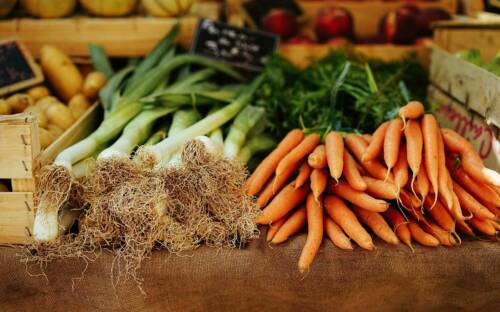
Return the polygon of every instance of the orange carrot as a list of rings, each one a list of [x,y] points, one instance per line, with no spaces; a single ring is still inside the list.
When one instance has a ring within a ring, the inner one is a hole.
[[[267,236],[266,239],[268,242],[272,240],[275,235],[284,223],[286,221],[287,217],[286,216],[269,225],[269,228],[267,232]]]
[[[460,203],[458,198],[454,191],[452,191],[453,203],[452,210],[451,208],[450,213],[457,222],[460,220],[462,220],[462,221],[466,219],[463,215]],[[453,188],[451,177],[449,180],[451,184],[451,188]]]
[[[406,202],[407,202],[413,207],[417,208],[421,207],[423,203],[420,199],[409,192],[403,189],[401,189],[399,194],[400,196],[400,198],[402,201],[404,196]]]
[[[354,250],[350,240],[343,231],[329,216],[325,215],[324,218],[324,228],[326,233],[334,245],[341,249],[346,250]]]
[[[449,189],[449,184],[448,182],[449,174],[448,170],[446,166],[446,161],[444,145],[442,136],[440,131],[437,131],[438,145],[438,181],[439,195],[443,198],[447,208],[451,210],[453,203],[452,189]]]
[[[285,172],[288,167],[294,164],[300,162],[304,158],[311,152],[313,151],[315,147],[319,144],[321,137],[317,134],[313,133],[308,135],[303,141],[292,150],[281,160],[276,168],[275,175],[279,177],[279,176]]]
[[[390,122],[385,135],[383,149],[384,147],[384,160],[387,167],[387,176],[391,170],[396,164],[398,158],[403,127],[403,123],[401,119],[395,119]]]
[[[495,206],[488,203],[486,203],[485,206],[489,211],[493,213],[496,217],[500,219],[500,209],[496,207]]]
[[[411,242],[411,234],[407,226],[407,222],[401,214],[401,213],[389,206],[388,210],[383,213],[384,217],[388,220],[397,236],[401,241],[413,250]]]
[[[481,219],[477,217],[473,217],[469,222],[475,229],[484,234],[492,236],[496,235],[496,230],[494,226],[490,220],[487,220]]]
[[[451,233],[443,229],[439,226],[431,221],[426,222],[428,223],[423,223],[421,224],[424,231],[432,235],[436,238],[437,238],[440,243],[441,244],[445,246],[452,246],[456,244],[457,243],[453,236],[452,237]]]
[[[299,170],[299,172],[295,180],[295,185],[294,183],[295,188],[298,188],[305,184],[305,183],[309,178],[312,171],[312,169],[308,164],[306,161],[304,161],[301,166]]]
[[[496,220],[496,216],[480,203],[471,195],[455,182],[454,181],[453,186],[454,191],[458,198],[461,206],[466,209],[470,212],[475,216],[479,218],[486,219]]]
[[[353,204],[352,209],[360,220],[367,226],[380,238],[386,242],[390,244],[398,244],[399,241],[396,235],[384,219],[379,213],[360,208],[354,205]]]
[[[364,162],[366,161],[373,160],[381,153],[384,146],[384,139],[386,135],[387,130],[389,126],[390,122],[386,121],[379,126],[374,132],[370,141],[365,151],[364,151],[360,160]]]
[[[404,132],[406,140],[407,154],[407,161],[409,166],[412,171],[411,187],[414,191],[414,182],[420,169],[422,160],[423,148],[423,141],[421,129],[418,121],[413,120],[409,120],[405,129]]]
[[[358,206],[364,209],[376,212],[382,212],[386,210],[390,206],[386,201],[377,199],[363,192],[357,191],[344,182],[341,182],[337,184],[329,183],[329,191]]]
[[[440,244],[438,240],[433,236],[432,235],[425,232],[415,221],[411,220],[408,224],[408,227],[412,236],[412,238],[420,244],[424,246],[432,247],[436,247]]]
[[[344,142],[342,136],[338,132],[332,131],[327,134],[325,141],[325,146],[327,161],[330,172],[330,176],[337,181],[339,180],[342,174],[343,166]]]
[[[475,234],[474,232],[468,224],[463,220],[457,220],[457,226],[460,232],[470,236],[475,236]]]
[[[322,145],[318,145],[308,157],[308,163],[312,168],[317,169],[321,169],[325,167],[326,167],[327,163],[326,154],[326,150],[325,145],[321,144]]]
[[[401,196],[399,198],[401,202],[403,207],[412,214],[417,221],[420,221],[425,222],[425,218],[422,213],[420,208],[421,204],[419,200],[415,196],[408,192],[404,190],[401,190],[399,195]]]
[[[266,185],[264,189],[259,195],[256,201],[257,205],[262,208],[269,202],[275,194],[281,190],[283,186],[293,174],[296,170],[297,164],[294,165],[287,168],[287,169],[279,178],[275,176],[271,179],[269,181]]]
[[[367,185],[366,192],[370,195],[376,198],[388,200],[395,200],[398,196],[398,191],[395,185],[389,182],[372,178],[367,176],[363,177],[363,178]]]
[[[316,201],[312,194],[309,194],[307,200],[306,205],[307,217],[308,231],[307,238],[299,259],[298,265],[300,273],[304,273],[308,271],[318,251],[322,241],[324,229],[323,228],[323,215],[322,198],[320,198],[320,201]]]
[[[404,121],[406,121],[406,119],[416,119],[423,115],[425,109],[422,103],[418,101],[411,101],[399,109],[399,117]]]
[[[303,132],[297,128],[288,133],[282,141],[278,145],[258,166],[247,182],[247,195],[254,196],[259,192],[274,172],[280,161],[303,140],[304,136]]]
[[[362,134],[362,138],[366,141],[364,142],[367,142],[369,145],[372,139],[372,135],[370,134]]]
[[[346,144],[354,156],[360,163],[363,168],[373,177],[384,180],[386,177],[387,172],[387,168],[380,163],[377,159],[366,161],[361,161],[362,156],[366,150],[367,144],[359,135],[355,134],[348,134],[345,139]],[[393,177],[391,173],[388,178],[389,181],[393,181]]]
[[[415,191],[420,195],[421,200],[424,200],[427,196],[428,195],[430,186],[429,187],[429,182],[425,168],[426,167],[421,167],[421,168],[417,175],[415,187]]]
[[[453,163],[453,159],[449,157],[447,160],[447,166],[450,173],[455,180],[467,191],[476,198],[481,201],[485,203],[489,203],[497,207],[500,207],[500,197],[489,185],[476,181],[469,176],[463,169],[463,167],[455,167]]]
[[[402,188],[407,184],[409,178],[408,171],[407,153],[405,144],[404,146],[403,144],[400,149],[399,155],[396,164],[393,169],[394,175],[395,184],[397,188],[398,192]]]
[[[352,188],[359,191],[363,191],[367,189],[367,184],[361,175],[356,165],[356,162],[350,154],[348,150],[344,150],[344,163],[343,174],[345,178],[349,184]]]
[[[460,154],[461,162],[464,169],[474,180],[499,187],[500,185],[500,174],[493,170],[485,168],[480,157],[474,149],[471,143],[454,131],[450,129],[441,129],[445,145],[451,152]]]
[[[426,210],[441,227],[450,232],[455,232],[455,222],[449,213],[448,209],[443,206],[439,201],[434,201],[429,197],[427,197],[424,202],[424,206]]]
[[[421,125],[423,135],[424,145],[424,156],[426,172],[431,185],[435,194],[436,194],[435,199],[437,201],[437,196],[439,191],[438,188],[439,160],[438,162],[438,131],[439,129],[438,124],[434,116],[430,114],[427,114],[422,118]]]
[[[285,241],[290,237],[300,231],[304,227],[307,218],[306,213],[306,208],[303,204],[299,209],[295,210],[285,222],[274,236],[271,243],[276,244],[281,243]]]
[[[371,237],[368,233],[359,222],[356,216],[346,205],[343,200],[338,197],[334,196],[326,196],[324,205],[327,213],[332,219],[335,222],[342,228],[344,232],[362,248],[369,250],[374,250],[375,248]]]
[[[319,200],[318,199],[322,193],[325,191],[327,184],[328,179],[328,175],[325,170],[318,169],[314,169],[311,174],[310,178],[310,182],[311,190],[313,194],[315,200]]]
[[[277,194],[269,204],[268,206],[264,208],[261,215],[257,218],[256,223],[259,224],[269,224],[278,220],[286,215],[290,211],[304,200],[308,194],[309,190],[306,186],[296,189],[293,187],[293,183],[290,183]]]

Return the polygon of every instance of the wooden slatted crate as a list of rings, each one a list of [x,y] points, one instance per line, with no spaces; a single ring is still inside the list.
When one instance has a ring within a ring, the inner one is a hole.
[[[179,18],[173,18],[153,17],[137,15],[128,17],[110,18],[102,18],[83,15],[76,15],[66,18],[47,19],[25,18],[19,18],[0,20],[0,37],[15,37],[23,42],[35,57],[39,56],[40,49],[43,44],[54,44],[71,56],[88,56],[88,43],[95,43],[103,46],[110,57],[140,57],[148,53],[152,48],[178,21],[182,25],[177,40],[183,47],[189,48],[200,17],[205,17],[215,20],[219,19],[222,4],[215,2],[201,2],[194,5],[190,15]]]
[[[94,104],[87,112],[44,151],[40,151],[40,144],[36,119],[33,115],[23,114],[0,116],[0,179],[10,180],[12,192],[0,192],[0,244],[24,244],[31,240],[32,227],[35,211],[34,194],[36,190],[36,171],[42,166],[51,162],[60,151],[85,137],[93,131],[100,118],[101,110],[99,104]]]

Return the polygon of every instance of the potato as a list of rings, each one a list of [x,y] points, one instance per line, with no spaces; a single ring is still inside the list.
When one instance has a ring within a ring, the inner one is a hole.
[[[54,104],[60,103],[60,101],[56,98],[52,96],[48,96],[38,100],[35,104],[35,106],[39,107],[42,111],[43,112],[46,114],[49,107]]]
[[[33,98],[35,102],[41,99],[50,95],[50,93],[47,87],[43,86],[35,86],[37,87],[33,87],[28,90],[27,93],[29,95]]]
[[[43,128],[38,128],[39,132],[39,136],[40,144],[41,149],[45,149],[47,147],[54,141],[55,141],[55,137],[47,130]]]
[[[12,113],[12,110],[9,104],[8,104],[6,100],[2,99],[0,99],[0,115],[8,115]]]
[[[26,108],[33,105],[34,104],[34,100],[28,95],[24,93],[17,93],[7,98],[6,100],[10,107],[11,107],[12,113],[19,113],[23,112]]]
[[[92,71],[94,72],[89,73],[85,78],[83,86],[83,93],[89,100],[93,100],[96,98],[99,91],[106,83],[107,79],[105,75],[100,72],[96,71]]]
[[[64,132],[64,130],[53,124],[48,124],[46,128],[52,135],[53,137],[57,138],[63,134]]]
[[[40,56],[42,69],[53,87],[55,88],[57,92],[65,101],[69,101],[73,96],[81,92],[83,85],[83,77],[73,62],[63,51],[56,47],[51,45],[45,45],[41,47]]]
[[[48,124],[48,119],[45,114],[39,106],[31,106],[24,110],[24,113],[30,113],[35,116],[36,116],[38,124],[39,127],[46,128],[46,127]]]
[[[0,192],[9,192],[9,190],[7,186],[1,181],[0,182]]]
[[[77,119],[85,113],[91,105],[89,101],[87,99],[83,94],[77,94],[69,101],[68,106],[74,118]]]
[[[53,124],[64,130],[68,129],[75,121],[75,119],[72,114],[69,108],[63,104],[59,103],[50,106],[47,110],[46,114],[48,118],[50,124]]]

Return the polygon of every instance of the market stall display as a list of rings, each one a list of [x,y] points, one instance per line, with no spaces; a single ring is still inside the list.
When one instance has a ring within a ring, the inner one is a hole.
[[[51,1],[19,1],[12,14],[0,22],[0,34],[18,35],[37,59],[18,62],[27,51],[22,44],[8,46],[11,56],[0,61],[18,65],[3,66],[0,107],[0,244],[15,244],[16,249],[0,248],[0,262],[6,265],[16,260],[32,279],[21,277],[17,269],[0,273],[8,276],[0,308],[25,307],[12,294],[29,292],[34,302],[58,296],[72,310],[72,295],[61,289],[69,278],[84,278],[100,289],[91,289],[75,280],[73,286],[86,298],[73,309],[88,310],[88,304],[105,308],[161,308],[204,310],[208,308],[249,309],[324,309],[345,294],[345,309],[360,307],[363,300],[391,309],[429,306],[428,287],[440,289],[432,294],[443,308],[497,306],[494,270],[499,250],[495,242],[500,226],[499,119],[496,32],[495,23],[464,26],[469,22],[433,22],[451,18],[457,11],[456,0],[414,1],[410,4],[393,1],[277,1],[261,2],[230,0],[225,5],[214,1],[169,0],[143,1],[118,0],[104,1],[66,1],[66,8]],[[215,276],[238,288],[236,295],[222,285],[208,297],[203,294],[214,285]],[[319,292],[316,287],[332,282],[345,288],[320,301],[331,289]],[[126,295],[129,303],[105,303],[105,294]],[[387,279],[373,299],[365,292]],[[44,289],[32,275],[46,277],[51,284]],[[43,85],[33,81],[38,67],[45,78]],[[201,301],[198,305],[177,296],[181,293]],[[458,39],[460,33],[475,39],[465,44]],[[25,70],[20,78],[10,72],[13,67]],[[430,40],[431,23],[436,28],[435,44]],[[169,304],[165,305],[159,290],[168,292]],[[450,299],[468,291],[469,298]],[[414,277],[403,290],[400,282]],[[464,279],[476,289],[463,288]],[[389,295],[401,295],[392,303]],[[247,281],[258,275],[257,283]],[[167,266],[157,275],[158,266]],[[444,267],[428,263],[447,263]]]

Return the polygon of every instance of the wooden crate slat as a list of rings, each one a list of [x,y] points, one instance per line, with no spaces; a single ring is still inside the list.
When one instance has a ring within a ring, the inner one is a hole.
[[[21,244],[29,242],[34,216],[33,193],[0,193],[0,244]]]
[[[23,117],[19,117],[20,120],[11,119],[12,121],[0,119],[0,178],[11,179],[28,179],[33,177],[33,168],[37,168],[34,162],[35,157],[38,150],[33,148],[33,144],[34,122],[27,124]]]
[[[204,17],[216,20],[220,18],[221,4],[214,2],[203,2],[193,4],[191,14],[180,18],[151,17],[138,15],[129,17],[109,18],[90,17],[85,15],[77,15],[66,18],[51,19],[20,18],[8,20],[0,20],[0,37],[16,37],[24,43],[34,56],[38,57],[43,44],[54,44],[72,56],[88,56],[88,44],[92,42],[104,46],[109,56],[116,57],[132,57],[143,56],[179,21],[181,25],[181,30],[177,41],[185,48],[189,48],[195,28],[200,17]]]
[[[475,112],[484,117],[487,123],[500,127],[500,88],[500,78],[497,76],[475,65],[460,59],[440,48],[436,46],[432,49],[430,77],[431,82],[442,90],[446,92]]]
[[[472,48],[480,49],[482,57],[487,60],[493,59],[497,54],[500,47],[500,23],[496,27],[488,28],[455,28],[437,27],[434,32],[434,40],[437,45],[452,53],[454,53]]]

